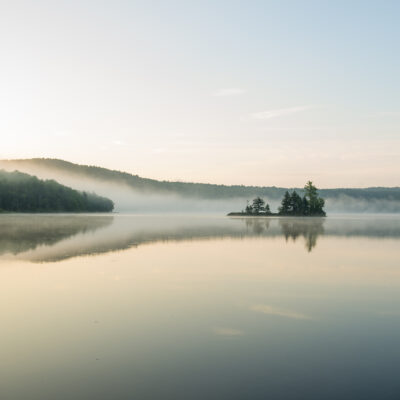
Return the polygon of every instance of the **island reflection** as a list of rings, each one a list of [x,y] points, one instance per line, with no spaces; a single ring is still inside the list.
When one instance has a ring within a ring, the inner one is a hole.
[[[50,262],[59,261],[78,256],[98,254],[128,249],[145,243],[232,238],[242,239],[255,237],[262,238],[282,238],[287,242],[300,240],[304,241],[306,251],[310,252],[316,247],[319,236],[355,236],[381,238],[400,238],[400,219],[396,217],[356,217],[328,218],[297,218],[293,217],[273,218],[231,218],[200,216],[182,216],[82,215],[76,215],[0,215],[0,255],[2,259],[16,258],[34,262]]]

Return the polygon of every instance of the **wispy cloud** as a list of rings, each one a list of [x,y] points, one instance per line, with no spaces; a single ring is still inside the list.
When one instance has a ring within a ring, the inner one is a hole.
[[[213,96],[227,96],[238,95],[244,93],[244,90],[243,90],[239,88],[222,88],[224,89],[220,89],[213,93]]]
[[[266,305],[255,305],[251,307],[251,311],[259,312],[264,314],[283,317],[301,320],[308,320],[313,319],[309,316],[304,314],[289,310],[281,309],[272,306]]]
[[[250,116],[254,119],[264,120],[279,117],[288,115],[304,111],[315,108],[315,106],[311,106],[309,105],[307,106],[299,106],[286,108],[269,110],[253,113]]]
[[[213,331],[216,335],[225,336],[241,336],[244,334],[243,331],[235,329],[227,328],[222,328],[218,327],[220,328],[214,328]]]

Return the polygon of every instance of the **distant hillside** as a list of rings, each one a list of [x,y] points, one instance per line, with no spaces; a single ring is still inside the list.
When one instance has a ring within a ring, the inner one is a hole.
[[[60,184],[53,180],[41,180],[34,176],[16,171],[12,172],[7,172],[0,169],[0,211],[15,212],[105,212],[112,211],[113,207],[113,202],[106,198],[84,192],[82,193]]]
[[[160,181],[153,179],[144,178],[124,172],[93,166],[75,164],[67,161],[56,159],[50,159],[36,158],[34,159],[8,160],[0,160],[0,166],[4,168],[30,172],[34,171],[41,172],[46,170],[51,171],[55,174],[62,173],[76,176],[82,178],[87,178],[116,183],[126,185],[136,190],[152,192],[167,193],[171,193],[191,197],[197,197],[211,199],[217,199],[233,197],[244,197],[256,194],[272,197],[280,198],[286,189],[274,187],[262,187],[238,185],[229,186],[223,185],[196,183],[164,181]]]
[[[223,185],[181,182],[160,181],[153,179],[144,178],[128,173],[94,166],[80,165],[57,159],[37,159],[7,160],[0,160],[0,167],[10,170],[17,170],[37,175],[46,178],[51,178],[59,180],[60,176],[95,182],[116,184],[131,189],[137,193],[157,195],[177,195],[188,201],[195,199],[206,201],[214,201],[240,199],[236,204],[244,208],[243,199],[251,199],[256,196],[266,198],[275,206],[282,197],[287,188],[270,186],[264,187],[237,185],[228,186]],[[326,199],[327,211],[350,212],[400,212],[400,187],[389,188],[379,187],[355,188],[319,189],[320,195]],[[112,192],[103,191],[103,193],[115,200]],[[74,186],[67,178],[63,183]],[[302,195],[302,188],[295,189]],[[231,205],[225,211],[233,209]],[[305,181],[309,178],[304,176]]]

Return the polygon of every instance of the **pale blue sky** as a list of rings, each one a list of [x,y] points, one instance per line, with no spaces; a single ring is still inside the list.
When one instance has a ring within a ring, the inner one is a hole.
[[[82,1],[15,1],[0,4],[0,108],[1,158],[53,157],[129,171],[147,177],[207,182],[289,186],[298,186],[311,177],[320,187],[348,186],[400,186],[400,24],[400,1]]]

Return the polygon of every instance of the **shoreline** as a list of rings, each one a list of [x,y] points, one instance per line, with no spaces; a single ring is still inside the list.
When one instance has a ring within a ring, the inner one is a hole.
[[[264,214],[253,214],[242,212],[232,212],[225,215],[231,217],[231,216],[250,217],[261,217],[265,218],[272,217],[287,217],[306,218],[317,217],[321,218],[322,217],[326,217],[326,215],[285,215],[276,213]]]

